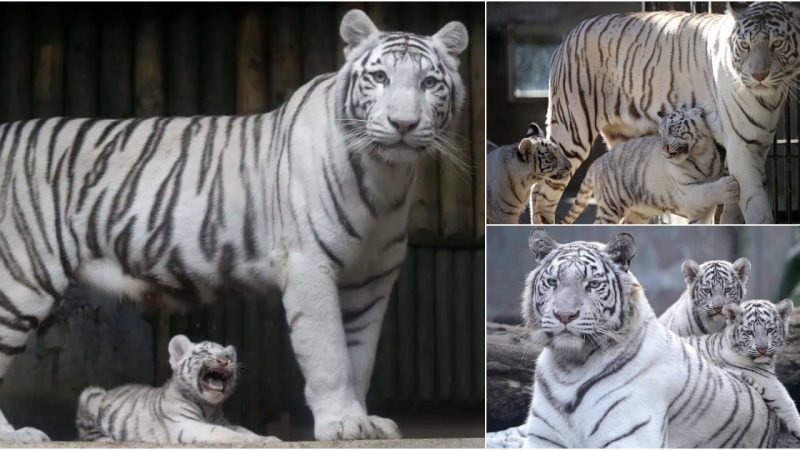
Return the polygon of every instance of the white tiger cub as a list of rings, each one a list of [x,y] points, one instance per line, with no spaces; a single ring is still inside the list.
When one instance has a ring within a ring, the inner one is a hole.
[[[595,161],[589,168],[573,206],[564,219],[563,223],[573,223],[585,208],[594,191],[597,202],[597,213],[595,223],[619,224],[622,219],[627,223],[646,223],[650,217],[665,213],[670,213],[686,217],[692,223],[713,223],[715,206],[738,199],[738,184],[733,177],[723,176],[725,163],[723,153],[718,150],[706,121],[703,109],[698,107],[684,107],[667,114],[659,113],[659,136],[649,136],[623,141]]]
[[[339,29],[345,52],[344,64],[337,72],[319,75],[301,87],[276,111],[245,116],[158,117],[131,119],[40,119],[0,124],[0,301],[4,315],[0,323],[0,379],[5,375],[15,356],[23,351],[29,335],[53,312],[70,283],[87,283],[135,301],[188,307],[223,299],[231,292],[262,293],[272,288],[281,290],[291,344],[304,377],[304,395],[314,418],[314,437],[320,440],[398,438],[401,433],[393,420],[368,414],[366,401],[383,319],[395,281],[407,252],[408,222],[419,161],[425,156],[454,157],[453,132],[458,124],[465,91],[458,69],[460,55],[468,46],[468,31],[461,22],[449,22],[431,36],[399,31],[381,32],[362,10],[346,12]],[[39,439],[27,430],[9,438],[16,440]]]
[[[709,362],[680,337],[666,329],[657,319],[629,266],[636,252],[633,237],[627,233],[619,233],[606,244],[582,241],[559,244],[542,229],[538,228],[531,233],[529,244],[537,260],[536,266],[526,279],[522,300],[522,313],[533,335],[545,345],[536,362],[533,396],[527,421],[526,447],[602,448],[607,447],[717,447],[762,447],[775,445],[780,421],[755,389],[742,379]]]
[[[526,132],[526,137],[516,146],[509,145],[500,147],[488,152],[486,157],[487,173],[487,219],[489,223],[508,224],[515,224],[519,222],[519,217],[526,207],[531,188],[548,177],[558,178],[568,174],[570,170],[569,160],[549,141],[545,139],[539,124],[531,123]]]
[[[708,335],[686,337],[686,341],[696,348],[700,354],[724,369],[741,376],[758,390],[766,402],[784,423],[787,429],[795,438],[800,439],[800,416],[793,400],[784,386],[777,377],[775,370],[776,357],[783,347],[788,333],[790,314],[793,308],[791,300],[786,299],[776,304],[763,300],[748,300],[738,304],[734,303],[726,304],[722,311],[727,319],[724,331]]]
[[[675,303],[674,303],[659,317],[659,321],[666,327],[680,336],[701,335],[719,332],[725,328],[723,309],[727,304],[738,304],[746,296],[746,285],[751,268],[751,262],[742,256],[732,263],[722,260],[712,260],[699,265],[693,260],[688,259],[683,263],[681,268],[687,288]]]
[[[80,440],[97,441],[142,442],[161,444],[204,443],[279,442],[277,438],[260,436],[242,427],[233,425],[224,417],[222,403],[232,395],[236,385],[238,370],[237,355],[233,346],[224,347],[219,344],[207,341],[194,344],[184,335],[176,335],[169,342],[169,360],[173,373],[171,378],[161,387],[126,385],[107,391],[98,387],[87,388],[80,394],[76,420]]]

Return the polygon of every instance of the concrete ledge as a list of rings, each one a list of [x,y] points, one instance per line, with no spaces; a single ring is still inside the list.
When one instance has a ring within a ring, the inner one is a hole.
[[[214,444],[168,445],[137,443],[133,442],[117,443],[74,441],[60,441],[29,443],[2,442],[2,448],[166,448],[281,448],[471,448],[482,449],[486,446],[484,438],[457,438],[455,439],[415,439],[381,440],[326,441],[305,441],[273,443],[262,445],[256,443],[238,444]]]

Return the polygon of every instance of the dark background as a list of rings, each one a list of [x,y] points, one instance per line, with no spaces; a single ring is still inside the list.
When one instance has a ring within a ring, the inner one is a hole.
[[[371,412],[395,417],[407,437],[481,436],[483,432],[484,347],[483,230],[484,4],[448,3],[433,4],[351,3],[307,4],[145,4],[2,4],[0,12],[0,122],[61,115],[91,117],[258,113],[276,108],[302,84],[319,74],[336,70],[344,60],[338,31],[341,18],[351,7],[364,9],[380,29],[433,33],[450,20],[461,20],[470,31],[470,46],[461,57],[461,71],[468,97],[460,127],[461,157],[472,169],[460,171],[431,159],[424,161],[412,211],[410,252],[391,301],[381,340],[370,397]],[[57,439],[75,438],[74,415],[78,393],[90,384],[112,387],[127,382],[160,383],[169,376],[165,345],[172,334],[186,333],[194,340],[210,339],[235,346],[245,367],[237,393],[226,406],[231,419],[257,432],[275,434],[284,439],[311,438],[311,420],[302,395],[302,378],[289,345],[283,311],[277,294],[266,298],[232,298],[186,315],[152,312],[80,289],[72,289],[52,325],[31,339],[27,351],[16,359],[0,391],[0,407],[15,426],[36,426]]]

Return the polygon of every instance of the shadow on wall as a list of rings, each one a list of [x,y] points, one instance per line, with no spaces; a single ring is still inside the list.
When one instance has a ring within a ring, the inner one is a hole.
[[[786,253],[793,243],[795,234],[791,227],[731,227],[643,226],[637,227],[574,226],[570,227],[549,227],[548,232],[560,243],[582,240],[606,242],[617,232],[626,231],[634,236],[637,246],[637,253],[631,268],[645,289],[649,301],[658,315],[679,298],[685,287],[680,267],[685,259],[693,259],[700,263],[712,259],[723,259],[732,261],[743,255],[751,260],[752,268],[747,287],[747,298],[777,299]],[[528,246],[529,227],[487,227],[487,320],[511,324],[522,323],[519,311],[520,297],[525,278],[532,269],[534,261]]]

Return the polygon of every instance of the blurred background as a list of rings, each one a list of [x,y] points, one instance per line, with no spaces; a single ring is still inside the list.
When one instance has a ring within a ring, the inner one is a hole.
[[[0,122],[61,115],[106,118],[174,115],[259,113],[275,109],[300,86],[318,74],[334,71],[344,62],[338,24],[347,9],[363,8],[380,29],[432,34],[449,21],[461,20],[470,32],[470,46],[461,56],[460,72],[468,95],[458,132],[462,158],[473,170],[460,171],[429,158],[423,163],[411,213],[409,254],[391,301],[381,339],[369,401],[371,412],[396,418],[406,437],[482,436],[484,403],[484,236],[484,5],[480,3],[352,3],[316,4],[188,3],[1,4],[0,18]],[[111,387],[124,383],[162,383],[169,375],[166,346],[171,335],[183,332],[195,341],[209,339],[235,346],[245,367],[237,393],[225,406],[231,420],[262,434],[267,433],[291,440],[312,438],[311,418],[302,395],[303,380],[289,345],[283,311],[278,294],[263,298],[228,298],[212,307],[181,315],[143,311],[131,305],[74,287],[52,320],[30,339],[27,351],[16,358],[0,390],[0,407],[14,425],[39,427],[55,439],[75,438],[74,418],[77,396],[88,385]]]
[[[607,242],[618,232],[625,231],[632,234],[636,242],[636,255],[631,264],[631,270],[645,289],[645,293],[656,314],[660,314],[679,298],[686,287],[680,267],[685,259],[693,259],[699,263],[714,259],[732,261],[743,256],[751,261],[752,267],[747,286],[747,298],[757,298],[775,301],[794,295],[795,305],[800,305],[800,273],[798,259],[800,252],[800,227],[778,226],[770,227],[654,226],[549,226],[546,231],[560,244],[579,240]],[[520,299],[525,278],[533,268],[534,260],[528,246],[528,236],[532,227],[493,227],[487,230],[487,321],[515,324],[521,324]]]
[[[642,11],[674,10],[690,12],[725,12],[725,2],[704,2],[490,2],[487,7],[487,94],[487,139],[497,145],[514,144],[520,140],[531,121],[544,125],[546,119],[550,58],[567,34],[585,19],[606,14]],[[800,223],[800,124],[800,92],[796,85],[778,125],[774,142],[766,163],[768,192],[770,196],[777,223]],[[602,138],[598,137],[593,146],[589,158],[574,175],[558,207],[557,217],[563,217],[572,203],[590,163],[607,150]],[[591,204],[578,220],[578,224],[594,222],[595,206]],[[520,223],[531,223],[527,212],[520,218]]]

